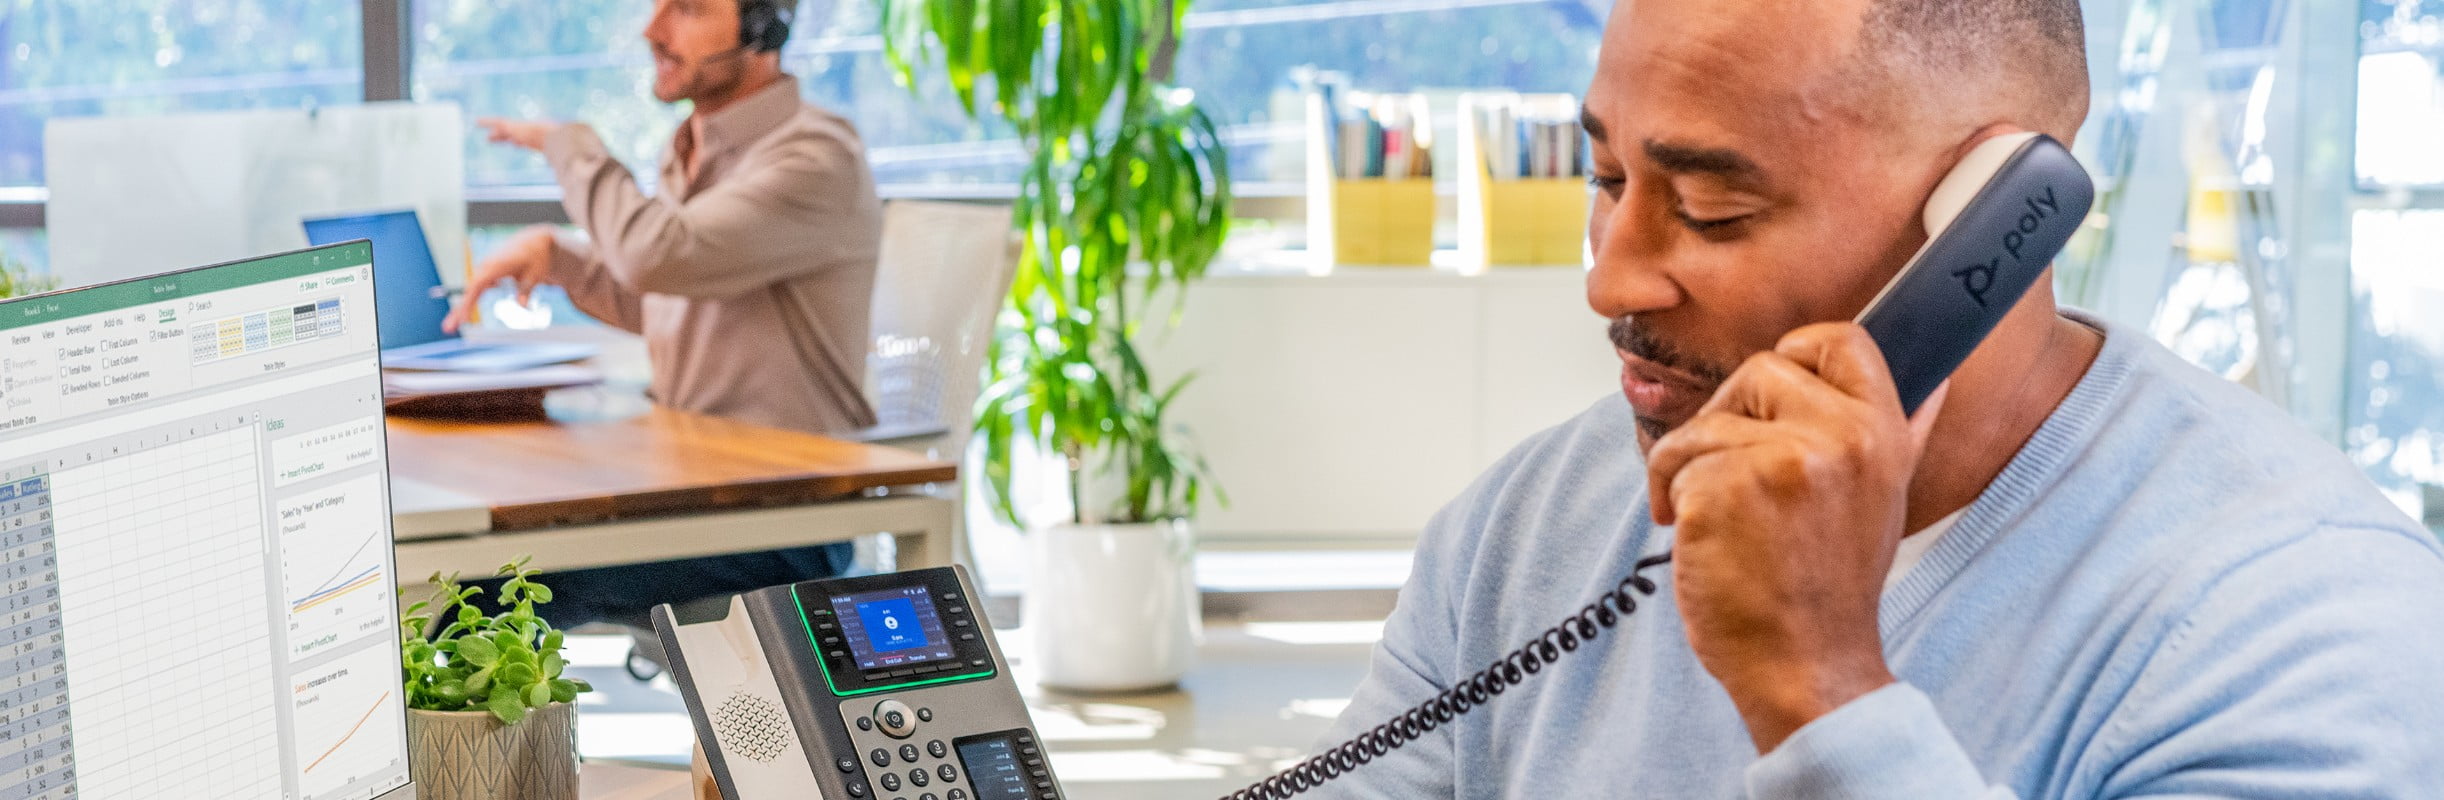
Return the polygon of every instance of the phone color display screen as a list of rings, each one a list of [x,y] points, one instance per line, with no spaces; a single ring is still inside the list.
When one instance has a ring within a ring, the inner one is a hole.
[[[954,658],[954,652],[928,588],[918,586],[831,597],[833,608],[842,623],[843,634],[860,669],[870,670]]]

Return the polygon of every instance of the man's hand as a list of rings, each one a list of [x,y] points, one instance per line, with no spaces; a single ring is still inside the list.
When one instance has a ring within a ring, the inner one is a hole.
[[[476,121],[478,126],[486,129],[490,142],[508,144],[529,150],[540,152],[547,138],[562,127],[563,123],[552,121],[525,121],[496,118],[483,118]]]
[[[695,746],[691,762],[691,796],[696,800],[723,800],[717,783],[710,771],[708,762],[701,744]]]
[[[1914,421],[1904,416],[1882,355],[1863,328],[1847,322],[1805,326],[1783,337],[1774,351],[1753,356],[1729,378],[1696,417],[1658,441],[1650,454],[1650,497],[1657,524],[1677,524],[1673,585],[1691,645],[1703,665],[1724,685],[1745,720],[1760,753],[1770,752],[1803,725],[1895,680],[1883,659],[1878,622],[1879,598],[1905,522],[1907,488],[1948,384],[1927,401]]]
[[[554,232],[549,226],[535,226],[522,231],[476,267],[460,303],[455,306],[443,322],[444,332],[455,334],[466,320],[470,307],[479,300],[481,294],[507,279],[515,282],[517,301],[522,304],[529,302],[533,289],[544,282],[549,274],[555,245]]]

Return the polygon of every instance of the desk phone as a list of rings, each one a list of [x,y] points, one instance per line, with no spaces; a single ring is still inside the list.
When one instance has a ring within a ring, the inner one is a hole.
[[[718,619],[686,619],[667,604],[653,609],[654,624],[724,800],[1060,800],[1062,793],[964,569],[946,567],[891,574],[803,582],[742,593]]]

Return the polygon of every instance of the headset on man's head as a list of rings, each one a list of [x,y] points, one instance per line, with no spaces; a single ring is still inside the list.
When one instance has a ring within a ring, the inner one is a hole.
[[[757,52],[773,52],[782,49],[788,38],[796,11],[795,0],[740,0],[741,46]]]

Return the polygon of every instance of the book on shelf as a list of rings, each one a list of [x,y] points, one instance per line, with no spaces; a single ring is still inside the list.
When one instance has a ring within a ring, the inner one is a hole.
[[[1575,97],[1564,94],[1492,94],[1472,95],[1466,105],[1468,118],[1461,123],[1471,126],[1479,145],[1478,155],[1487,174],[1494,180],[1548,179],[1580,177],[1586,174],[1586,137],[1578,122]]]
[[[1423,95],[1346,92],[1329,83],[1319,83],[1312,94],[1310,134],[1326,144],[1322,154],[1333,178],[1342,180],[1430,178],[1433,147],[1429,116]]]

